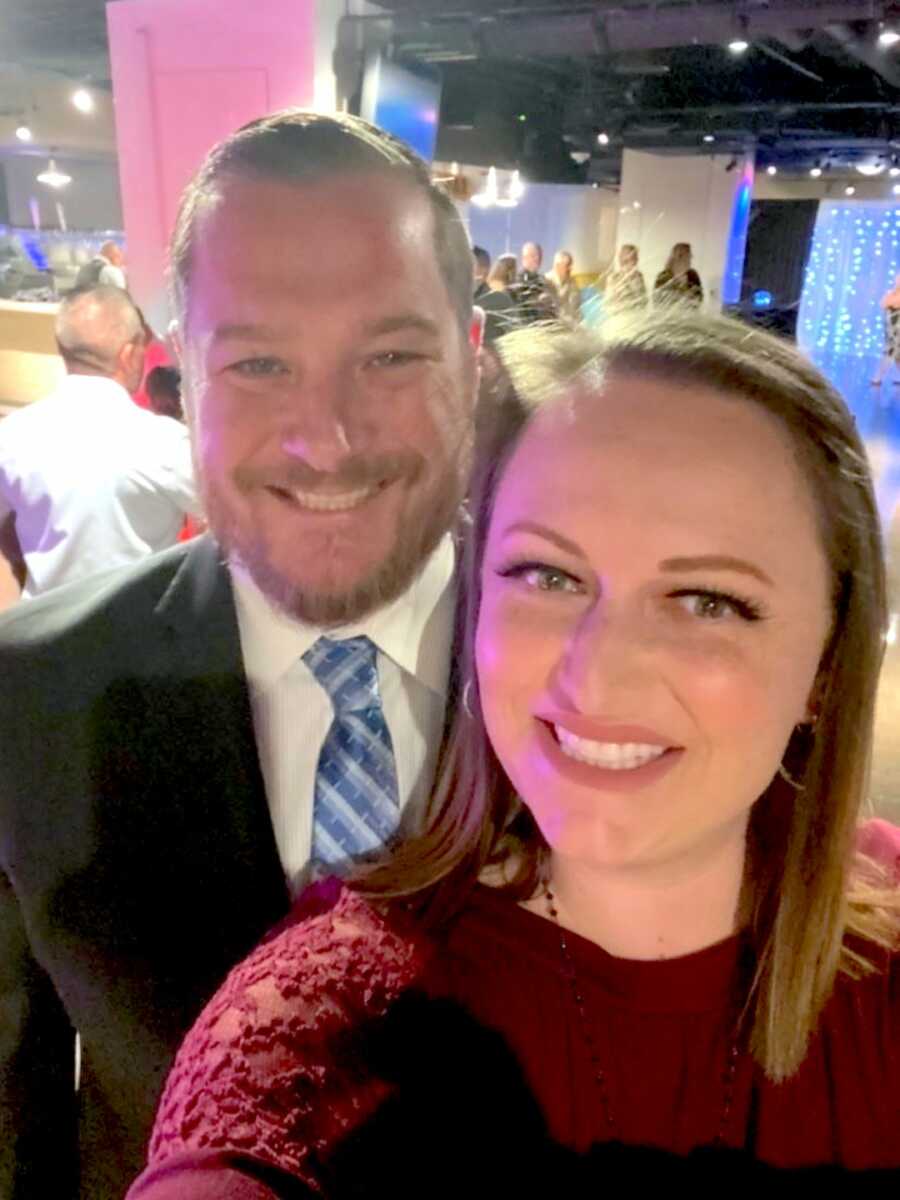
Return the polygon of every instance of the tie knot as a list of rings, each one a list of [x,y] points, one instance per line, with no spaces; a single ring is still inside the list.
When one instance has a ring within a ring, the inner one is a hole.
[[[302,656],[304,662],[330,697],[336,714],[364,710],[380,704],[376,660],[377,648],[367,636],[338,640],[321,637]]]

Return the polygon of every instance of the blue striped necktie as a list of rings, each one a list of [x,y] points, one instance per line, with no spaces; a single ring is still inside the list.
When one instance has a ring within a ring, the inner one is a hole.
[[[365,636],[338,641],[322,637],[302,656],[304,662],[331,699],[335,715],[320,753],[316,775],[313,820],[312,859],[325,864],[340,864],[381,847],[395,831],[399,820],[398,790],[392,742],[383,711],[378,682],[375,645]]]

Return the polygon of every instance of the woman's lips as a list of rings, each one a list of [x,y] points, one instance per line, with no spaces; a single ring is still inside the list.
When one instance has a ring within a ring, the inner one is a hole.
[[[581,729],[590,726],[592,734],[601,733],[600,737],[572,733],[570,719],[564,725],[541,718],[536,719],[538,742],[542,755],[556,773],[580,785],[603,791],[624,792],[638,790],[659,780],[679,763],[685,748],[664,743],[657,735],[643,727],[603,725],[585,719],[578,722]]]

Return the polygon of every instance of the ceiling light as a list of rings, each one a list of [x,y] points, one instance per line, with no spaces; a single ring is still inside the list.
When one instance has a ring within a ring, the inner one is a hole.
[[[641,206],[641,205],[640,201],[635,200],[632,204],[632,208],[636,210],[640,210]]]
[[[37,181],[54,188],[58,189],[68,185],[71,181],[72,177],[64,172],[58,170],[54,161],[51,157],[49,161],[47,169],[36,176]]]
[[[893,194],[896,195],[900,195],[900,185],[894,185],[892,189]]]
[[[745,40],[741,38],[735,38],[727,44],[727,48],[732,55],[739,56],[746,52],[749,48],[749,43]]]
[[[570,157],[577,165],[582,165],[590,159],[590,153],[585,151],[570,151]]]
[[[609,134],[604,131],[598,134],[597,140],[600,145],[605,146],[609,144],[610,140]]]
[[[769,165],[766,169],[767,174],[770,176],[775,176],[778,172],[778,168],[774,165]]]
[[[93,95],[85,88],[80,88],[72,93],[71,101],[74,106],[79,111],[85,114],[93,113],[95,106]]]
[[[850,185],[844,189],[844,194],[848,196],[852,196],[855,194],[856,190],[854,186]]]
[[[877,40],[880,48],[888,48],[900,42],[900,33],[893,28],[887,27],[880,32]]]
[[[888,174],[894,178],[900,176],[900,167],[896,166],[892,166],[889,170]]]
[[[31,130],[27,125],[23,124],[17,127],[15,131],[15,135],[17,139],[23,142],[31,142],[33,135]]]
[[[814,166],[809,173],[811,177],[816,178],[821,177],[822,173],[822,168],[818,166]]]
[[[710,134],[703,135],[703,142],[708,144],[713,143],[715,139],[714,135]]]

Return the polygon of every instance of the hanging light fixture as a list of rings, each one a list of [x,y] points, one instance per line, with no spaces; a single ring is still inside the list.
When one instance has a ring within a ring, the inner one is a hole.
[[[54,159],[50,158],[46,169],[37,175],[37,181],[55,189],[59,189],[66,186],[72,181],[72,177],[63,171],[58,170]]]
[[[488,171],[485,187],[484,191],[472,196],[472,203],[479,207],[485,208],[496,205],[498,198],[497,176],[495,167],[491,166]]]

